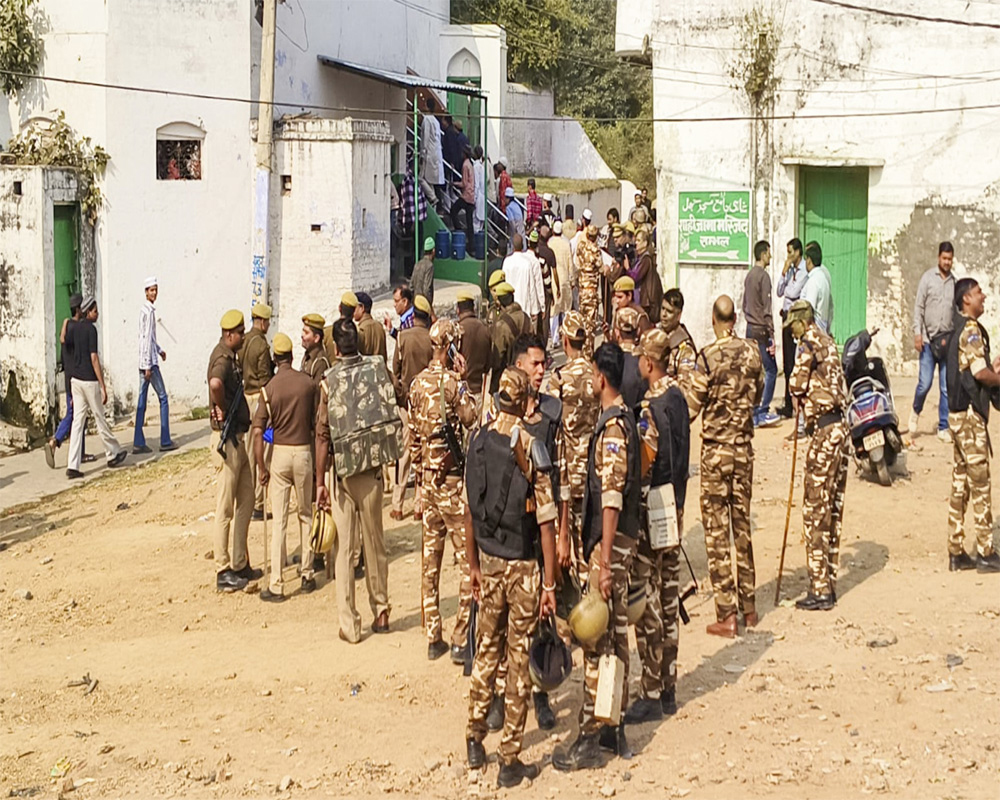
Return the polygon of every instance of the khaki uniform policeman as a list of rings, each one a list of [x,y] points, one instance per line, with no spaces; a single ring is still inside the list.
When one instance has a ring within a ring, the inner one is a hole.
[[[260,483],[265,486],[270,485],[274,522],[270,547],[270,574],[269,587],[261,592],[261,599],[266,602],[282,602],[285,598],[283,591],[283,570],[287,556],[286,548],[290,498],[293,487],[296,495],[297,511],[295,521],[298,527],[299,541],[303,543],[303,558],[307,547],[304,534],[309,532],[313,498],[313,426],[316,414],[317,388],[309,376],[292,369],[292,341],[287,335],[280,333],[274,339],[274,359],[277,364],[277,372],[266,387],[262,387],[253,420],[252,435]],[[270,467],[265,463],[264,430],[270,425],[273,431],[273,444]]]
[[[476,316],[475,310],[476,296],[471,292],[462,290],[457,294],[458,323],[461,330],[461,343],[460,352],[466,361],[466,379],[470,389],[477,399],[477,406],[481,407],[483,390],[483,380],[489,371],[492,359],[492,339],[489,327]]]
[[[722,294],[713,306],[713,325],[717,338],[699,353],[687,395],[692,420],[701,412],[703,416],[701,466],[701,507],[710,575],[715,597],[717,622],[707,626],[708,633],[731,638],[737,634],[737,598],[747,626],[752,628],[758,621],[755,605],[755,574],[751,536],[750,512],[753,472],[753,411],[763,390],[763,375],[759,349],[755,343],[738,337],[734,333],[736,314],[731,298]],[[735,590],[730,557],[730,535],[737,552]]]
[[[207,377],[208,381],[213,459],[219,472],[215,525],[214,549],[217,577],[217,590],[234,591],[244,588],[249,580],[259,579],[263,573],[250,567],[247,551],[247,540],[254,499],[254,493],[248,457],[242,437],[250,428],[250,411],[242,392],[242,377],[237,357],[244,338],[244,316],[239,310],[229,310],[221,319],[222,336],[210,355]],[[235,415],[230,438],[224,445],[223,454],[218,454],[218,447],[227,416],[231,411]]]
[[[600,297],[600,281],[603,262],[601,251],[596,242],[597,228],[592,225],[588,225],[579,241],[576,251],[576,259],[579,288],[579,310],[587,321],[590,338],[584,353],[588,358],[593,351],[593,339],[596,335],[599,327],[598,316]]]
[[[375,409],[390,409],[393,403],[394,393],[385,365],[379,356],[359,355],[357,330],[352,321],[338,320],[333,327],[336,361],[321,383],[316,419],[316,487],[317,505],[330,511],[337,531],[331,556],[334,560],[341,639],[356,644],[361,638],[361,618],[356,609],[352,543],[355,534],[362,544],[365,560],[365,576],[373,620],[373,633],[388,633],[390,608],[387,595],[388,565],[382,518],[383,479],[380,465],[339,478],[331,456],[331,421],[343,418],[349,404],[356,409],[356,418],[361,421],[370,420]],[[361,375],[367,389],[362,397],[346,397],[349,384],[345,374],[353,371],[355,376]]]
[[[270,349],[266,336],[273,310],[267,304],[257,303],[252,310],[252,326],[246,335],[240,352],[239,361],[243,372],[244,392],[248,406],[252,413],[256,409],[261,387],[267,384],[274,372]],[[264,488],[258,479],[257,464],[253,449],[252,437],[248,435],[245,441],[255,492],[255,500],[252,520],[264,520]],[[265,460],[269,462],[269,455],[265,452]]]
[[[684,302],[683,294],[677,289],[670,289],[665,293],[661,306],[661,317],[658,326],[668,334],[668,342],[670,349],[667,365],[667,373],[678,381],[683,392],[688,393],[695,368],[697,351],[692,337],[684,324],[680,321]]]
[[[589,567],[584,556],[582,536],[582,506],[587,477],[587,456],[590,437],[601,411],[599,399],[594,392],[591,362],[582,354],[588,337],[587,321],[580,312],[570,311],[565,314],[560,330],[566,363],[554,369],[546,389],[547,393],[559,399],[562,404],[562,420],[557,440],[557,459],[559,474],[560,524],[558,546],[561,563],[567,564],[571,557],[581,586],[589,578]]]
[[[814,428],[804,466],[804,484],[803,519],[810,585],[807,597],[797,602],[797,607],[807,610],[825,610],[833,607],[836,601],[835,593],[850,441],[849,432],[844,416],[848,401],[847,388],[835,341],[814,322],[812,304],[800,299],[789,308],[784,324],[799,342],[789,383],[791,396],[801,401],[806,425]]]
[[[498,754],[500,765],[499,786],[510,787],[537,776],[539,768],[518,761],[532,687],[528,667],[529,638],[539,617],[555,611],[555,522],[557,513],[547,464],[535,464],[534,438],[526,431],[523,420],[529,389],[527,376],[517,368],[509,368],[501,375],[498,414],[477,434],[469,453],[466,482],[470,497],[469,525],[474,535],[468,538],[467,547],[473,590],[479,601],[478,640],[470,689],[470,709],[467,737],[469,765],[475,769],[485,764],[484,740],[498,666],[504,657],[507,663],[504,726]],[[505,476],[517,470],[520,480],[507,483],[506,502],[501,511],[490,514],[504,498]],[[510,449],[510,441],[516,429],[521,456],[527,456],[520,464]],[[541,545],[546,576],[541,582],[536,548]]]
[[[493,351],[492,363],[493,375],[491,392],[497,391],[500,374],[512,363],[513,345],[517,338],[523,334],[531,333],[532,329],[531,318],[514,299],[514,289],[509,283],[502,282],[493,287],[502,310],[492,326],[491,335]]]
[[[371,314],[372,302],[370,295],[361,291],[357,295],[361,315],[357,319],[356,324],[358,332],[358,347],[360,355],[378,355],[387,363],[387,345],[386,332],[383,325],[374,320]]]
[[[635,626],[637,649],[642,667],[640,686],[642,695],[629,709],[624,721],[629,724],[659,719],[664,715],[676,713],[676,666],[678,642],[680,534],[683,530],[683,516],[688,470],[689,432],[688,407],[675,379],[665,373],[669,350],[668,335],[659,328],[652,328],[641,336],[639,351],[640,369],[649,386],[641,405],[639,431],[647,458],[643,459],[644,481],[653,487],[671,484],[677,509],[678,543],[653,551],[648,533],[640,539],[631,577],[633,585],[646,586],[647,603],[642,616]]]
[[[347,291],[342,294],[338,307],[338,318],[349,319],[355,322],[359,312],[360,303],[356,294],[351,291]],[[331,366],[336,358],[336,350],[332,334],[332,324],[324,326],[323,333],[323,341],[324,351]]]
[[[305,351],[300,366],[300,371],[308,375],[317,386],[331,363],[323,343],[325,319],[321,315],[313,313],[302,317],[303,326],[301,338],[301,345]]]
[[[490,275],[488,281],[488,286],[490,298],[487,316],[487,322],[491,327],[501,312],[501,307],[495,290],[497,285],[506,282],[505,272],[501,269],[496,269]]]
[[[599,591],[611,604],[610,628],[592,647],[584,646],[584,699],[579,718],[580,736],[568,749],[553,753],[552,762],[556,769],[567,771],[596,766],[601,762],[600,746],[609,747],[624,757],[630,757],[623,726],[604,729],[594,715],[600,656],[611,652],[623,663],[625,677],[629,670],[627,610],[628,575],[638,542],[641,487],[639,437],[632,412],[624,406],[618,387],[624,360],[620,348],[612,343],[604,343],[595,353],[592,371],[595,392],[600,398],[602,410],[589,444],[583,523],[584,555],[588,558],[591,572],[590,591]],[[622,708],[628,705],[628,679],[622,687]],[[615,522],[609,526],[608,511],[612,511]]]
[[[461,425],[470,429],[476,421],[475,401],[461,377],[447,367],[449,346],[458,342],[460,330],[452,320],[439,320],[431,327],[430,336],[435,354],[429,366],[414,379],[410,388],[408,424],[411,444],[411,458],[418,488],[415,510],[421,513],[423,534],[421,595],[423,625],[429,642],[428,657],[433,660],[448,652],[448,647],[442,640],[442,625],[439,604],[440,571],[446,537],[450,538],[461,567],[462,579],[459,591],[459,611],[452,637],[452,659],[461,660],[464,656],[471,603],[471,590],[465,544],[465,505],[462,471],[444,435],[444,423],[449,423],[457,436]]]

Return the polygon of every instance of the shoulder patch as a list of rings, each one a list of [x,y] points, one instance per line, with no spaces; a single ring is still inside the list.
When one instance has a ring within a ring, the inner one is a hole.
[[[621,450],[621,445],[617,442],[607,442],[605,446],[607,452],[617,455]]]

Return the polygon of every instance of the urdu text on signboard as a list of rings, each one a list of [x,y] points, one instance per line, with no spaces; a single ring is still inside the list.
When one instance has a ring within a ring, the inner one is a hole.
[[[678,262],[689,263],[745,265],[750,262],[750,191],[679,192],[678,239]]]

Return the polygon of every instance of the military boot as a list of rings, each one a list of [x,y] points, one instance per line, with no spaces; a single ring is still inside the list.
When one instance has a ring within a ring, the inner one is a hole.
[[[971,570],[976,568],[976,562],[964,551],[958,555],[949,555],[949,571],[953,571]]]
[[[467,740],[467,758],[469,767],[473,769],[478,769],[483,767],[486,762],[486,755],[484,747],[482,743],[471,738]]]
[[[630,724],[637,724],[652,721],[657,721],[662,719],[663,714],[660,699],[640,698],[631,704],[624,718],[625,723]]]
[[[501,764],[499,770],[497,783],[499,787],[506,788],[517,786],[526,778],[533,780],[539,775],[539,768],[535,765],[529,764],[525,764],[518,759],[516,759],[509,764]]]
[[[673,688],[668,691],[666,690],[662,691],[660,700],[662,712],[665,715],[671,715],[676,714],[678,709],[676,701],[676,690]]]
[[[625,725],[621,724],[617,726],[605,725],[601,728],[599,735],[599,744],[600,748],[614,753],[620,757],[627,760],[633,758],[633,753],[628,745],[625,733]]]
[[[494,694],[486,719],[487,729],[491,732],[498,732],[504,727],[505,717],[505,700],[503,694]]]
[[[556,719],[554,713],[551,708],[549,702],[548,694],[541,692],[533,692],[533,698],[535,714],[538,726],[540,730],[550,730],[554,728],[556,723]]]
[[[574,743],[566,749],[558,749],[553,752],[552,759],[553,768],[560,771],[567,772],[598,767],[603,764],[600,745],[596,734],[585,735],[581,733]]]
[[[806,597],[796,602],[796,608],[803,610],[829,610],[834,608],[835,602],[832,594],[822,595],[815,595],[809,592]]]
[[[980,573],[985,573],[1000,572],[1000,554],[995,552],[988,556],[977,556],[976,563],[976,570]]]

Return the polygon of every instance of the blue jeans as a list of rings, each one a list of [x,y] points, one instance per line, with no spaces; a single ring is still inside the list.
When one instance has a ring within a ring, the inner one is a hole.
[[[754,409],[754,419],[755,423],[770,411],[770,406],[773,399],[777,375],[777,366],[775,357],[768,352],[769,342],[753,339],[757,342],[765,375],[765,381],[760,406]],[[748,338],[754,339],[751,334],[748,326]]]
[[[933,386],[935,365],[938,369],[940,390],[939,405],[939,431],[948,429],[948,406],[946,368],[946,362],[944,358],[936,362],[929,344],[924,344],[919,357],[919,373],[918,382],[913,404],[913,411],[918,414],[922,412],[926,398]]]
[[[72,394],[67,394],[67,412],[58,425],[54,434],[57,445],[61,445],[70,435],[73,419],[73,409]]]
[[[140,371],[140,387],[137,406],[133,447],[145,447],[146,445],[143,428],[147,404],[147,398],[148,390],[151,384],[159,399],[160,409],[160,447],[171,444],[169,428],[169,409],[168,398],[159,367],[155,365],[151,370],[151,377],[147,381],[144,371]]]

